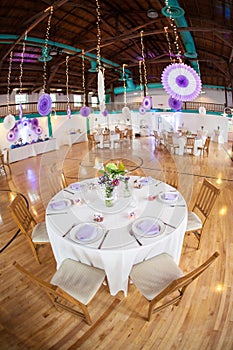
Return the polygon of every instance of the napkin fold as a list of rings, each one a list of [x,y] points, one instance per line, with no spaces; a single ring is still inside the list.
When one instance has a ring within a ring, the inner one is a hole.
[[[163,199],[166,200],[174,200],[178,199],[179,194],[178,193],[174,193],[168,192],[169,193],[164,193],[162,196]]]
[[[61,201],[58,201],[50,203],[50,208],[54,210],[60,210],[66,208],[67,204],[67,202],[63,200],[59,200]]]
[[[154,223],[150,220],[145,220],[141,222],[137,225],[137,228],[141,230],[144,234],[150,234],[150,235],[159,233],[160,231],[160,225]]]
[[[82,187],[80,183],[74,183],[69,186],[72,190],[78,190],[82,188],[80,187]]]
[[[94,238],[97,234],[97,227],[89,225],[83,225],[78,231],[75,236],[76,236],[77,239],[81,241],[88,241]]]

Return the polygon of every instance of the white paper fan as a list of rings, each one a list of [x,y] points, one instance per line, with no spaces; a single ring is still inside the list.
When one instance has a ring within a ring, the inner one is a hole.
[[[5,128],[8,130],[12,129],[15,125],[15,117],[12,115],[11,114],[7,115],[4,119],[4,122],[3,123]]]

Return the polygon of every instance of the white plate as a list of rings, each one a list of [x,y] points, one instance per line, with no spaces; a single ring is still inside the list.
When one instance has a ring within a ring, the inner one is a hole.
[[[177,201],[180,197],[179,193],[177,192],[168,191],[166,192],[160,193],[158,197],[162,202],[169,203],[169,204],[177,202]]]
[[[70,231],[70,237],[72,240],[81,244],[86,244],[94,242],[98,240],[103,236],[104,230],[101,226],[95,223],[81,223],[77,225]]]
[[[132,229],[135,234],[139,236],[146,237],[154,237],[164,232],[165,228],[165,225],[159,219],[151,217],[142,217],[144,218],[140,218],[134,221],[132,225]]]
[[[49,205],[49,209],[54,210],[62,210],[70,206],[71,204],[71,200],[67,199],[59,199],[61,200],[56,200],[51,202]]]
[[[82,185],[78,182],[74,183],[73,183],[69,185],[69,188],[74,191],[78,191],[82,189]]]

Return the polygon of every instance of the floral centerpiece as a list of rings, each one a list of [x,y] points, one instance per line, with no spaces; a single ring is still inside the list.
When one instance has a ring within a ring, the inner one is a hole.
[[[116,187],[120,185],[120,181],[127,171],[124,166],[122,162],[117,163],[119,164],[111,163],[109,163],[105,166],[103,170],[100,170],[101,175],[98,182],[104,189],[105,193],[105,202],[106,206],[112,206],[114,201],[114,195],[113,193]]]

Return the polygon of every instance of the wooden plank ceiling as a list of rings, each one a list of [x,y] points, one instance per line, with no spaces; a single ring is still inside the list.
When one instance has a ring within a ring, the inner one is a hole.
[[[120,79],[123,63],[127,72],[128,84],[140,85],[140,81],[147,77],[147,84],[161,83],[161,74],[164,68],[171,63],[171,57],[176,60],[177,49],[180,49],[182,61],[187,64],[199,69],[203,85],[232,87],[232,80],[233,30],[232,32],[233,8],[232,1],[208,0],[182,1],[168,0],[175,21],[163,14],[168,12],[166,6],[168,2],[156,0],[98,0],[100,17],[100,54],[105,77],[105,90],[124,86]],[[60,88],[65,95],[67,86],[70,92],[83,92],[83,82],[81,50],[88,56],[84,63],[86,92],[92,91],[96,94],[97,88],[97,73],[88,71],[96,66],[97,46],[97,4],[95,0],[84,1],[78,0],[59,0],[55,1],[45,0],[38,1],[30,0],[1,0],[0,9],[0,94],[6,94],[8,85],[12,89],[20,87],[20,78],[22,91],[30,93],[42,91],[44,79],[44,72],[43,51],[50,11],[48,7],[53,5],[53,9],[48,38],[49,59],[46,63],[46,92],[52,92]],[[146,74],[140,74],[139,63],[144,54],[146,66]],[[156,11],[154,18],[149,18],[147,12],[152,9]],[[9,82],[9,63],[11,50],[12,54],[11,74]],[[177,45],[174,44],[176,27],[177,29]],[[25,50],[22,64],[23,42],[25,43]],[[67,54],[69,57],[67,74],[66,58]],[[168,34],[164,33],[166,26]]]

